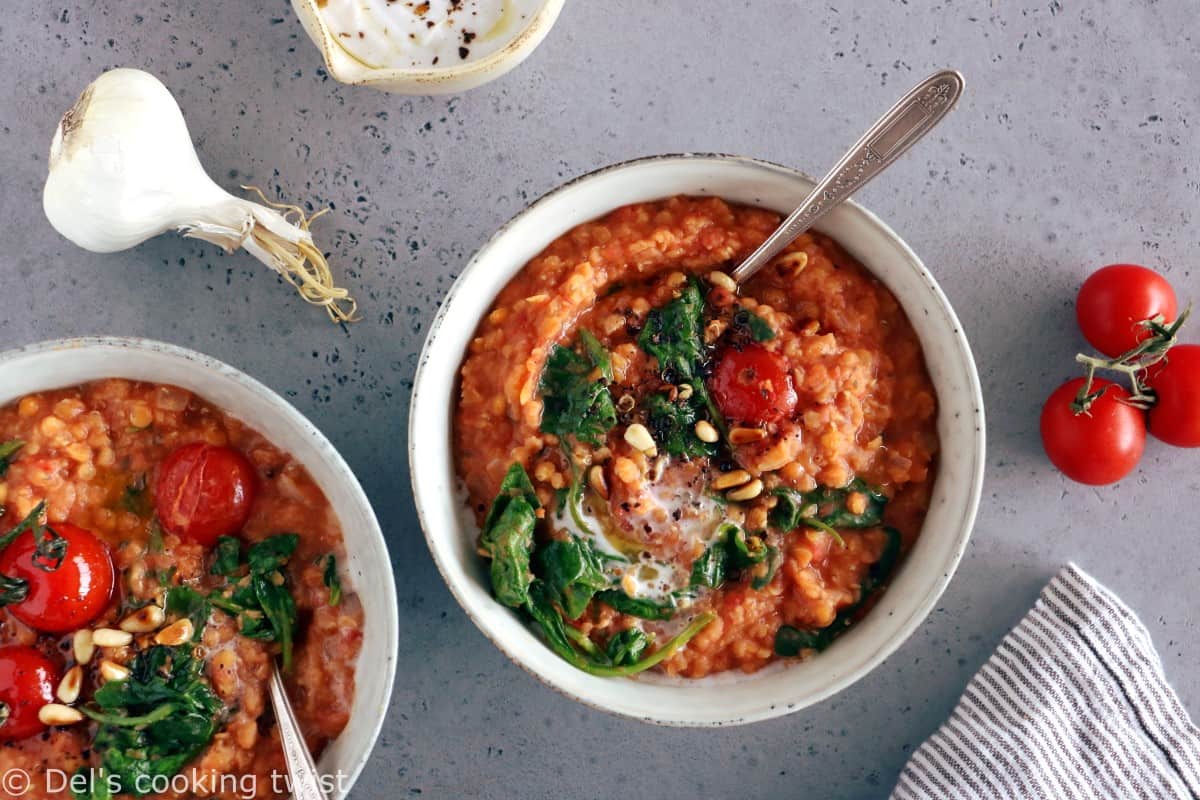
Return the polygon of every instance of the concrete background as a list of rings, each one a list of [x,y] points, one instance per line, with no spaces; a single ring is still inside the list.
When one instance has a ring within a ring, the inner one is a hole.
[[[196,348],[238,366],[293,400],[342,450],[376,504],[392,551],[402,615],[399,677],[383,737],[354,797],[877,797],[885,794],[911,750],[945,718],[968,679],[1058,566],[1072,559],[1117,591],[1145,619],[1185,705],[1200,709],[1200,640],[1195,635],[1200,546],[1194,526],[1200,455],[1151,442],[1141,468],[1120,486],[1092,490],[1065,481],[1042,456],[1035,423],[1042,400],[1072,372],[1071,356],[1083,343],[1073,323],[1072,295],[1090,269],[1118,260],[1139,261],[1167,273],[1182,297],[1200,297],[1199,148],[1200,19],[1188,0],[825,3],[608,0],[571,0],[548,40],[523,67],[498,82],[458,97],[409,99],[335,84],[285,1],[210,0],[204,3],[59,0],[0,17],[0,348],[93,332],[147,336]],[[987,398],[989,453],[984,503],[969,551],[942,602],[910,641],[870,676],[830,701],[780,720],[722,731],[659,730],[586,709],[560,697],[512,665],[476,631],[440,582],[417,525],[407,478],[405,425],[414,364],[439,300],[471,253],[504,221],[563,180],[613,162],[659,152],[722,151],[758,156],[818,173],[910,84],[942,65],[958,67],[969,79],[966,98],[941,129],[859,196],[912,244],[941,282],[970,333]],[[209,173],[230,189],[242,181],[335,210],[316,230],[343,282],[358,291],[365,320],[346,331],[332,326],[250,258],[167,235],[124,255],[98,256],[77,250],[48,227],[39,203],[48,146],[57,118],[100,70],[120,65],[149,68],[177,93]]]

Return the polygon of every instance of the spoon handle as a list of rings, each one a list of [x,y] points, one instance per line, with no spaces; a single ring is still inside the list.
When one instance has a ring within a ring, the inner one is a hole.
[[[959,99],[965,84],[962,75],[953,69],[933,74],[912,89],[875,123],[814,188],[805,200],[764,243],[733,271],[732,278],[742,284],[820,218],[885,169],[942,120]]]
[[[289,786],[293,800],[328,800],[324,791],[312,756],[304,740],[290,702],[287,697],[281,674],[275,663],[270,686],[271,695],[289,776]]]

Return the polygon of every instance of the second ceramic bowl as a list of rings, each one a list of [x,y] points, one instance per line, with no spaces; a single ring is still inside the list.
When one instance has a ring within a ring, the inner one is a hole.
[[[786,213],[799,204],[814,183],[795,171],[760,161],[720,155],[681,155],[648,158],[615,166],[582,177],[543,197],[502,228],[474,257],[453,286],[433,324],[416,374],[410,417],[410,455],[416,504],[431,552],[451,591],[477,626],[517,664],[566,695],[603,710],[660,724],[702,726],[740,724],[782,715],[827,698],[869,673],[910,636],[936,603],[953,574],[971,533],[982,487],[985,444],[983,403],[976,369],[967,340],[949,302],[919,258],[887,225],[856,203],[842,204],[816,227],[838,241],[888,287],[904,307],[922,343],[927,366],[938,396],[941,453],[931,506],[918,541],[871,612],[826,651],[802,663],[777,662],[754,674],[729,673],[685,682],[647,674],[636,680],[599,678],[581,672],[556,656],[518,616],[492,598],[485,564],[475,551],[477,527],[458,487],[451,451],[451,430],[458,371],[477,324],[499,291],[524,265],[563,232],[621,206],[680,194],[710,195]]]

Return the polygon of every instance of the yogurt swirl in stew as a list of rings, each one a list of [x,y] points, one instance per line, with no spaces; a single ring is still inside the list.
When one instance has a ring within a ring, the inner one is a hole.
[[[366,65],[376,68],[447,68],[478,60],[497,52],[519,36],[544,4],[544,0],[318,0],[319,10],[333,36],[346,52]]]

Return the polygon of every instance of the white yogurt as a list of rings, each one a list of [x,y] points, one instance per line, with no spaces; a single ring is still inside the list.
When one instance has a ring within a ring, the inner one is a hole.
[[[346,52],[356,59],[373,68],[450,68],[481,59],[504,48],[524,31],[546,0],[323,0],[318,0],[320,12],[329,31]]]

